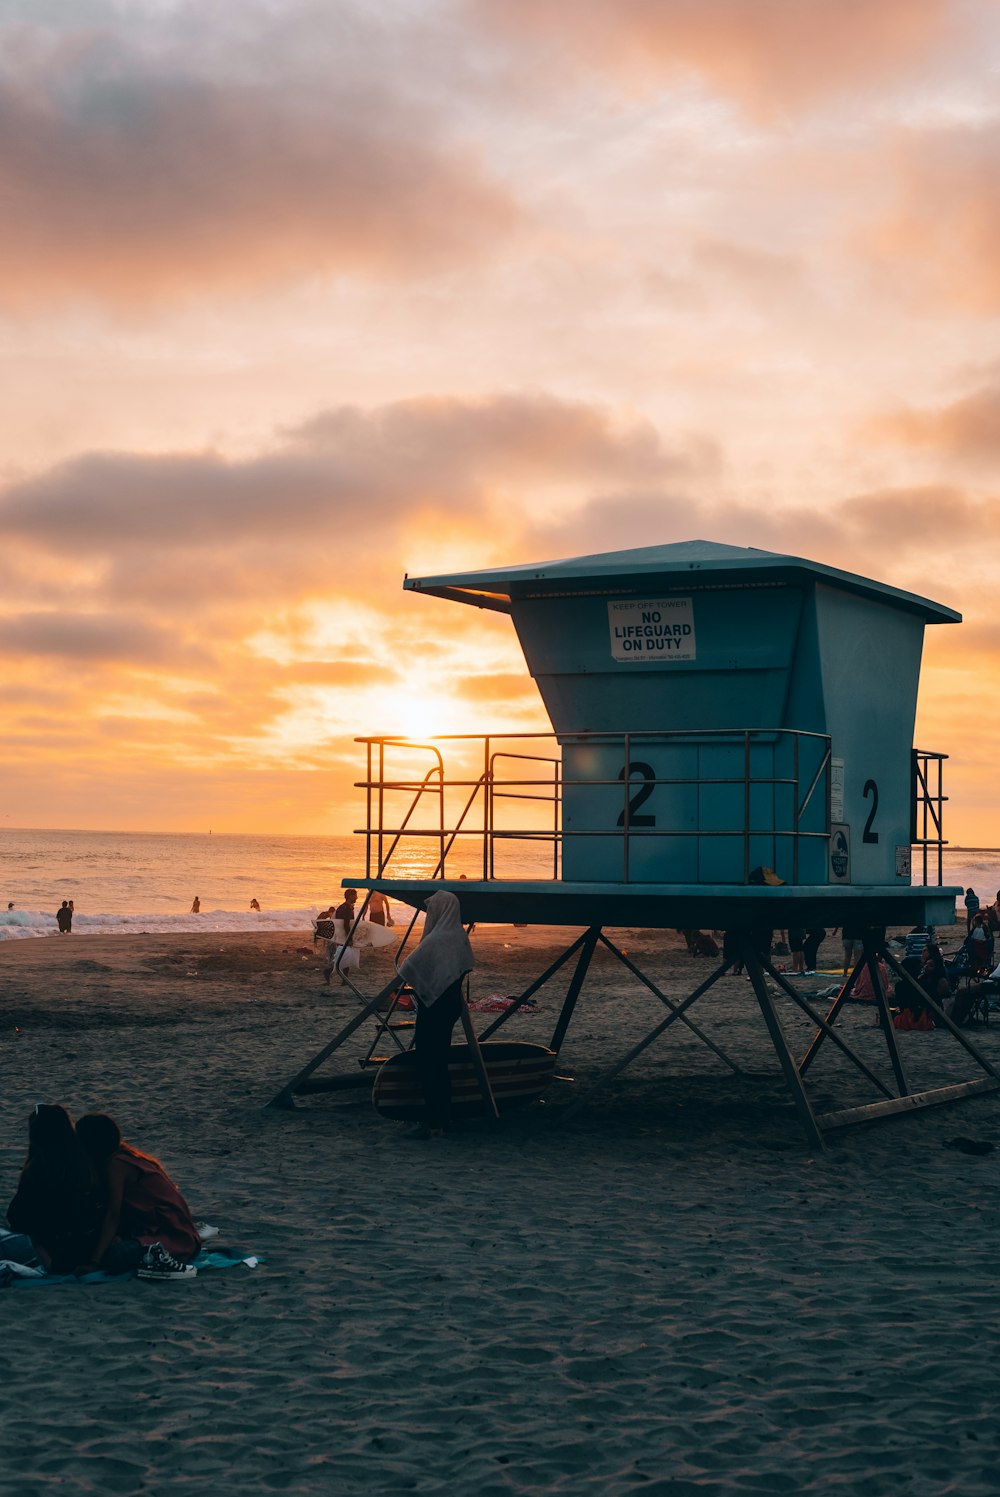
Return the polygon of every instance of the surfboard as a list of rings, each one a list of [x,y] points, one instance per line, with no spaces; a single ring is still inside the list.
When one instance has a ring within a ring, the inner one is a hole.
[[[377,950],[393,944],[400,938],[394,929],[363,919],[355,924],[352,937],[352,945],[360,950],[368,948]],[[345,921],[335,919],[332,923],[334,927],[334,938],[338,944],[343,941],[345,930]]]
[[[527,1042],[498,1041],[484,1043],[480,1047],[498,1109],[502,1113],[536,1100],[553,1077],[557,1054],[543,1046]],[[424,1099],[416,1067],[416,1052],[409,1051],[390,1057],[380,1066],[374,1081],[372,1099],[375,1109],[384,1117],[400,1121],[421,1121],[424,1114]],[[484,1103],[467,1044],[452,1045],[449,1068],[452,1090],[452,1112],[459,1117],[481,1116]]]

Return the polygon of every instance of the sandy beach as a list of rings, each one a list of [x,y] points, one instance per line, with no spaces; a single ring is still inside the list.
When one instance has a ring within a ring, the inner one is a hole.
[[[222,1228],[221,1245],[264,1256],[261,1267],[204,1273],[185,1286],[131,1282],[4,1289],[7,1374],[0,1389],[3,1453],[0,1493],[210,1493],[665,1493],[993,1494],[1000,1482],[999,1434],[991,1420],[997,1315],[992,1273],[1000,1151],[978,1158],[944,1146],[958,1134],[1000,1143],[1000,1095],[837,1134],[823,1154],[807,1149],[747,981],[727,976],[692,1015],[741,1068],[737,1075],[678,1024],[569,1123],[558,1123],[558,1107],[662,1018],[663,1007],[606,954],[598,953],[559,1060],[562,1081],[532,1110],[420,1144],[374,1113],[364,1091],[304,1100],[294,1113],[260,1108],[354,1011],[353,998],[321,983],[321,956],[303,934],[244,936],[56,937],[1,948],[0,1044],[3,1052],[2,1205],[13,1195],[31,1106],[39,1099],[112,1112],[132,1141],[162,1157],[199,1215]],[[518,992],[579,932],[487,926],[475,932],[474,996]],[[713,966],[689,957],[675,933],[611,933],[669,994],[685,995]],[[947,1033],[899,1035],[914,1081],[927,1085],[981,1074]],[[828,1045],[814,1071],[811,1094],[820,1108],[873,1098]],[[569,977],[565,971],[502,1034],[547,1041]],[[843,1032],[888,1075],[884,1043],[867,1006],[849,1007]],[[391,973],[391,953],[366,954],[361,981],[374,992]],[[971,1033],[992,1060],[1000,1057],[1000,1023]],[[365,1028],[334,1067],[354,1070],[372,1035]],[[812,1030],[782,999],[782,1018],[799,1046]],[[827,942],[821,964],[835,966],[840,944]]]

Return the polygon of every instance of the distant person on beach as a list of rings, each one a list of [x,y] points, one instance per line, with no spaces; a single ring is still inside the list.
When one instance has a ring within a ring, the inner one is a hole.
[[[984,915],[978,915],[955,959],[955,968],[960,971],[980,972],[993,967],[995,943]]]
[[[14,910],[15,906],[14,901],[9,901],[7,907],[8,913]]]
[[[332,905],[325,910],[319,913],[314,924],[314,944],[320,939],[330,940],[335,936],[336,930],[334,922],[336,908]]]
[[[904,937],[904,948],[901,965],[911,976],[918,976],[923,964],[925,950],[933,941],[932,931],[925,925],[917,925]]]
[[[73,913],[71,909],[68,901],[63,901],[61,906],[55,916],[60,934],[64,934],[71,933]]]
[[[347,946],[351,944],[348,934],[356,916],[357,890],[350,888],[345,890],[344,901],[334,910],[334,918],[344,922],[344,933]]]
[[[371,922],[383,926],[390,926],[394,923],[390,914],[389,902],[386,897],[381,891],[373,890],[369,896],[368,917]]]
[[[250,902],[250,910],[253,911],[260,912],[261,906],[256,898],[252,898]]]
[[[806,931],[803,943],[804,970],[807,975],[814,975],[816,970],[819,948],[826,935],[825,928],[813,927]]]
[[[845,976],[861,959],[864,951],[862,930],[858,927],[844,926],[842,930],[843,962],[843,969]]]
[[[91,1257],[98,1240],[107,1205],[101,1177],[76,1134],[70,1113],[62,1106],[37,1103],[28,1121],[28,1152],[15,1195],[8,1208],[7,1219],[13,1231],[28,1235],[45,1270],[58,1274],[72,1274],[80,1263]]]
[[[998,891],[996,902],[988,907],[984,912],[990,932],[995,935],[1000,929],[1000,891]]]
[[[194,898],[191,908],[191,913],[200,913],[201,906],[200,903],[200,898],[196,895]]]
[[[974,920],[980,909],[980,902],[974,890],[970,887],[966,891],[964,899],[964,903],[967,913],[967,933],[971,932]]]
[[[400,973],[417,998],[414,1050],[425,1101],[425,1123],[407,1136],[415,1138],[440,1138],[450,1125],[452,1093],[448,1067],[453,1027],[462,1010],[462,981],[475,964],[470,942],[463,926],[458,898],[452,891],[442,890],[429,897],[421,942],[401,966]]]
[[[87,1114],[77,1125],[77,1136],[103,1182],[107,1203],[101,1229],[89,1259],[78,1270],[120,1273],[136,1270],[138,1277],[151,1280],[188,1280],[198,1275],[192,1261],[201,1249],[201,1239],[187,1203],[159,1160],[126,1143],[115,1120],[104,1114]]]
[[[867,962],[862,965],[851,995],[854,1001],[875,1004],[877,1000],[869,964]],[[883,994],[889,994],[892,990],[889,969],[880,957],[876,962]]]
[[[356,917],[357,889],[346,889],[344,893],[344,900],[333,912],[333,933],[327,944],[327,963],[323,972],[324,982],[328,984],[334,970],[345,971],[357,970],[360,965],[360,958],[354,944],[354,932],[352,928]],[[321,922],[317,921],[317,934]],[[326,917],[319,917],[324,922]]]
[[[918,980],[925,992],[943,1009],[951,998],[951,988],[940,947],[933,943],[928,943],[924,950],[923,961]]]

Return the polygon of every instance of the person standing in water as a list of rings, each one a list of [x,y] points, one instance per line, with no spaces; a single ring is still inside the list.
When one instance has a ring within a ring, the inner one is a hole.
[[[426,917],[421,941],[399,970],[417,998],[414,1046],[417,1067],[425,1097],[425,1123],[407,1136],[415,1138],[438,1138],[449,1128],[451,1113],[451,1086],[448,1067],[453,1027],[462,1010],[462,981],[475,964],[470,942],[463,926],[458,898],[453,892],[443,890],[431,895],[426,904]]]
[[[389,903],[386,897],[381,891],[375,890],[370,892],[368,907],[368,917],[371,923],[386,926],[393,924],[390,913]]]
[[[194,898],[191,908],[191,913],[200,913],[201,906],[200,905],[200,898],[196,895]]]

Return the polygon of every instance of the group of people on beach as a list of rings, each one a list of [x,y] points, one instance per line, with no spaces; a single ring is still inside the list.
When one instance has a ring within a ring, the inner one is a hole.
[[[0,1259],[41,1268],[55,1275],[122,1274],[131,1272],[148,1281],[185,1281],[197,1275],[195,1261],[207,1229],[197,1224],[182,1194],[159,1160],[126,1142],[116,1121],[104,1113],[89,1113],[75,1122],[65,1106],[38,1102],[28,1119],[28,1153],[6,1215],[11,1231],[0,1233]],[[410,1137],[440,1138],[450,1126],[451,1088],[448,1067],[453,1028],[462,1011],[462,983],[475,962],[456,895],[440,890],[428,899],[422,940],[400,967],[397,985],[405,984],[416,998],[415,1053],[426,1105],[425,1121]],[[387,903],[379,911],[388,919]]]
[[[75,1123],[65,1106],[38,1102],[28,1120],[28,1151],[15,1194],[6,1213],[11,1232],[0,1235],[0,1259],[44,1268],[49,1274],[82,1276],[97,1272],[114,1275],[135,1272],[139,1278],[156,1281],[183,1281],[197,1276],[193,1260],[201,1250],[202,1237],[182,1194],[159,1160],[127,1143],[113,1117],[91,1112]]]
[[[191,914],[201,914],[201,905],[200,896],[196,894],[193,900],[190,912]],[[261,912],[261,906],[256,898],[252,898],[249,907],[251,912]]]

